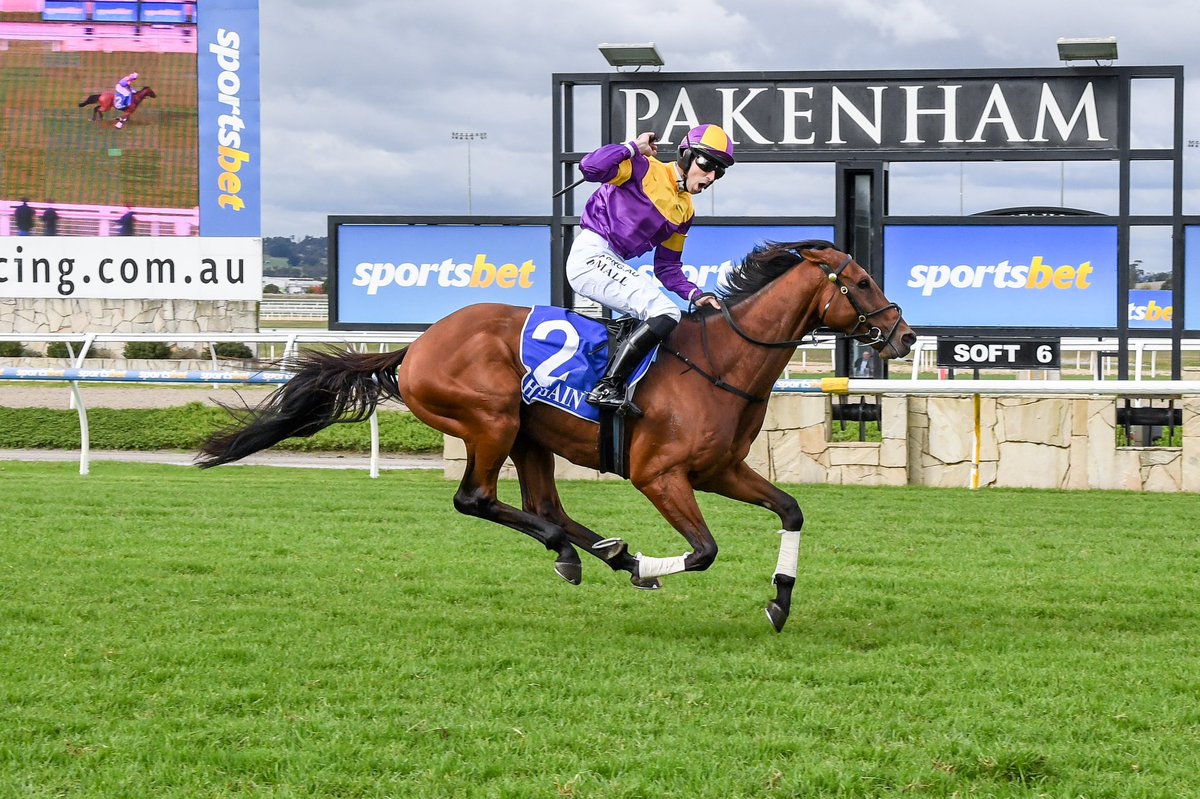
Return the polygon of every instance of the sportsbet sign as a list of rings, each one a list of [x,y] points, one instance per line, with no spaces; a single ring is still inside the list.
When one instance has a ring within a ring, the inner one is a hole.
[[[516,305],[550,304],[551,291],[549,230],[547,226],[496,225],[340,224],[336,227],[336,274],[331,293],[331,322],[339,326],[426,326],[469,304],[492,302]]]
[[[906,320],[914,326],[954,327],[1043,328],[1047,327],[1110,328],[1117,327],[1117,228],[1113,226],[887,226],[884,231],[885,293],[903,308]]]

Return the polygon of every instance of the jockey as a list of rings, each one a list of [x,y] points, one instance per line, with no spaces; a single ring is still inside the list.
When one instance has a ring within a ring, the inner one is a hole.
[[[666,289],[699,307],[720,308],[717,298],[689,281],[682,271],[682,250],[695,213],[692,199],[714,183],[734,162],[733,143],[724,130],[708,123],[691,129],[680,143],[678,161],[666,164],[654,158],[658,151],[655,134],[647,131],[628,143],[603,146],[581,159],[580,168],[586,181],[603,183],[587,201],[566,265],[566,277],[574,291],[609,308],[636,317],[642,323],[610,353],[606,373],[587,398],[590,404],[641,414],[625,397],[625,382],[644,357],[673,330],[682,315],[679,309],[651,279],[628,265],[627,261],[655,248],[653,272]]]
[[[132,83],[138,79],[139,74],[135,71],[120,79],[115,86],[114,103],[114,107],[118,110],[123,110],[129,106],[133,90]]]

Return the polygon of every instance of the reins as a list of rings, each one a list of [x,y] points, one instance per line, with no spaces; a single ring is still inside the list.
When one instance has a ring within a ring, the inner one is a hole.
[[[866,344],[889,343],[901,319],[900,308],[894,302],[870,312],[864,312],[845,284],[840,282],[841,274],[854,258],[847,253],[845,260],[835,269],[817,261],[811,261],[825,272],[828,279],[848,301],[857,314],[858,320],[855,330],[865,325],[868,329],[863,333],[834,333],[834,339],[854,339]],[[769,397],[757,397],[703,370],[688,357],[664,344],[662,348],[685,364],[690,371],[694,371],[713,385],[742,399],[752,402],[764,402]],[[810,340],[809,336],[796,339],[780,341],[764,341],[745,332],[737,323],[725,303],[720,303],[719,308],[724,319],[729,326],[740,338],[757,347],[769,349],[787,349],[801,346]],[[869,318],[892,309],[897,310],[897,321],[885,337],[881,328],[868,325]],[[707,361],[712,364],[712,358],[709,350],[706,321],[707,315],[699,317],[701,332],[702,350]],[[836,294],[827,301],[817,317],[823,327],[825,317]],[[811,333],[811,341],[816,342],[816,330]],[[801,255],[801,260],[808,260]]]

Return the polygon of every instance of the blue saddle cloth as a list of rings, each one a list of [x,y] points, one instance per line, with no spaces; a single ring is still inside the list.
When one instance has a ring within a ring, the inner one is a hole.
[[[599,423],[599,409],[586,402],[586,396],[605,373],[608,355],[607,329],[604,324],[558,307],[536,306],[531,309],[521,333],[520,358],[526,371],[521,383],[522,400],[528,404],[542,402],[583,419]],[[629,380],[629,385],[635,385],[648,370],[657,353],[657,346],[634,371]]]
[[[114,92],[113,102],[115,110],[125,110],[128,106],[132,97],[128,98],[123,97],[121,94]]]

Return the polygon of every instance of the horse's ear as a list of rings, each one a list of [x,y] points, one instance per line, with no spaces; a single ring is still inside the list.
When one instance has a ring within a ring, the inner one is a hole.
[[[801,249],[797,252],[803,259],[814,262],[820,263],[821,261],[819,254],[822,251],[809,249]]]

